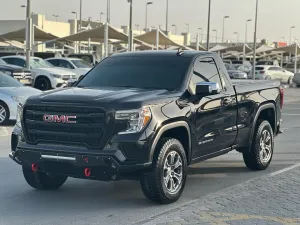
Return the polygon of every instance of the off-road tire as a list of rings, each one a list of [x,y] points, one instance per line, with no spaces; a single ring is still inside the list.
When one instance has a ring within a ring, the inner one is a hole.
[[[184,188],[186,182],[187,170],[187,160],[185,150],[183,146],[179,140],[172,138],[162,138],[159,142],[156,149],[156,153],[153,160],[152,171],[146,173],[142,175],[140,182],[142,190],[145,196],[152,201],[162,204],[169,204],[177,201],[180,197]],[[169,153],[174,152],[174,151],[181,157],[182,165],[182,178],[181,183],[178,187],[177,191],[174,193],[170,193],[166,187],[164,181],[164,164]]]
[[[40,171],[34,172],[28,167],[24,166],[22,166],[23,174],[26,181],[31,187],[40,190],[55,190],[61,187],[66,181],[67,180],[67,176],[49,176],[49,175],[45,173]]]
[[[253,139],[251,149],[246,151],[245,149],[243,152],[243,158],[246,165],[249,169],[254,170],[265,170],[270,164],[271,163],[274,151],[274,136],[272,128],[269,122],[265,120],[259,120],[257,123],[254,135],[253,134]],[[266,162],[261,161],[260,152],[261,148],[260,143],[261,138],[264,131],[265,130],[266,130],[270,133],[271,137],[271,155],[270,159]]]

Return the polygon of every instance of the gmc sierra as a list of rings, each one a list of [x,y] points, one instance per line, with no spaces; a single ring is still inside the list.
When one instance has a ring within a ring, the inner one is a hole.
[[[274,136],[280,133],[281,117],[281,109],[283,105],[283,90],[278,81],[236,81],[232,84],[221,58],[216,54],[211,52],[179,51],[146,51],[117,54],[106,58],[70,88],[49,91],[38,96],[28,98],[26,102],[19,105],[17,122],[12,135],[11,143],[12,149],[10,156],[14,161],[21,165],[25,179],[30,186],[37,189],[50,190],[59,188],[70,177],[109,181],[123,179],[139,179],[144,196],[153,201],[164,204],[175,202],[180,196],[185,186],[188,166],[197,162],[216,157],[234,150],[242,153],[245,164],[250,170],[265,170],[269,165],[273,156],[274,144]]]

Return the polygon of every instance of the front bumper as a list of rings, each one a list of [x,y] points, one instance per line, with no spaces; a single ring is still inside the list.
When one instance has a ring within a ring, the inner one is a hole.
[[[20,129],[16,126],[12,134],[11,142],[12,150],[9,156],[12,159],[18,164],[29,167],[34,164],[38,165],[40,170],[47,173],[65,175],[72,177],[100,180],[105,180],[128,179],[128,177],[135,179],[140,173],[149,169],[152,164],[151,162],[141,163],[130,160],[120,149],[104,149],[99,151],[82,148],[74,146],[69,146],[46,144],[31,145],[24,142],[20,141]],[[91,176],[87,177],[85,176],[84,171],[87,167],[92,171]]]

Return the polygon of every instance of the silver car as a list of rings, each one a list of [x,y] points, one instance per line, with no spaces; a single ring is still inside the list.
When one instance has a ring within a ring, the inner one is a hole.
[[[1,72],[0,73],[0,126],[5,124],[10,120],[16,120],[16,114],[19,101],[21,103],[23,103],[29,97],[34,95],[38,95],[43,92],[42,91],[35,89],[31,87],[25,86],[15,79]]]

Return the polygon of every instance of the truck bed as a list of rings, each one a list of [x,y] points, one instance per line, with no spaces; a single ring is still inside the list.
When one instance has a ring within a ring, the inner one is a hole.
[[[232,80],[232,83],[238,95],[242,93],[256,91],[270,89],[276,88],[277,89],[281,86],[280,82],[276,80]]]

